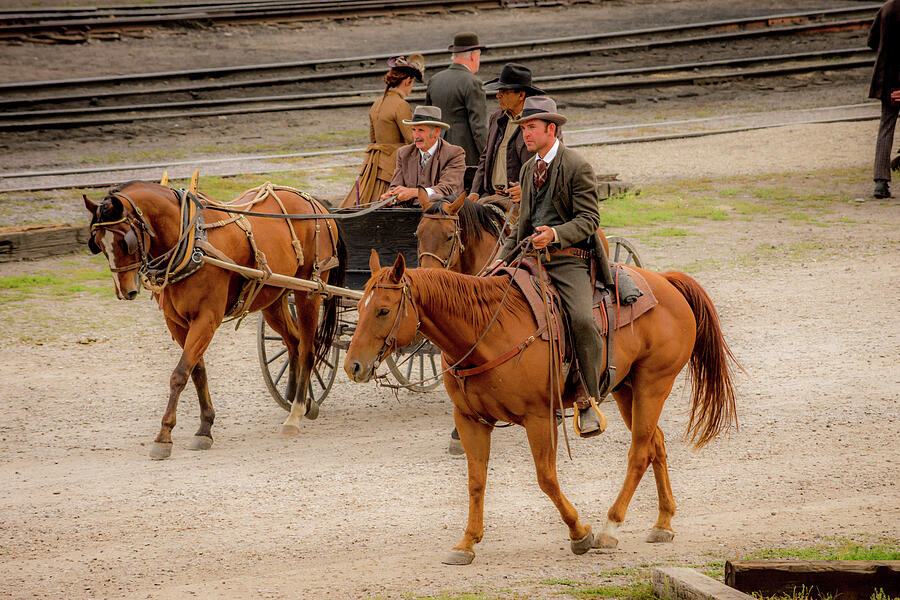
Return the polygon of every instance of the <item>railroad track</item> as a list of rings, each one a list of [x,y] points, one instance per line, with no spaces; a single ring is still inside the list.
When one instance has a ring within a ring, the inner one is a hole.
[[[48,36],[58,42],[79,41],[92,34],[170,25],[226,23],[281,22],[330,18],[355,18],[391,14],[414,13],[455,10],[515,7],[567,3],[563,1],[530,0],[388,0],[222,0],[210,2],[146,6],[142,5],[37,9],[20,8],[0,10],[0,39],[28,40],[31,36]]]
[[[360,88],[340,90],[329,83],[341,80],[370,80],[383,72],[384,55],[330,59],[137,74],[112,77],[96,77],[0,84],[0,131],[25,131],[39,129],[60,129],[164,119],[368,106],[382,89]],[[640,53],[663,48],[727,44],[796,35],[821,36],[837,32],[861,30],[867,27],[879,5],[869,4],[847,8],[813,11],[547,39],[517,41],[491,45],[481,63],[498,65],[512,60],[533,63],[576,56]],[[553,94],[704,84],[727,80],[778,76],[795,73],[862,68],[873,64],[869,49],[855,46],[837,49],[773,55],[727,57],[713,60],[567,73],[536,78],[536,82]],[[300,83],[333,91],[207,97],[223,91],[264,87],[295,86]],[[446,50],[428,50],[423,53],[434,56],[446,55]],[[248,80],[246,74],[277,73]],[[421,94],[413,93],[409,101],[423,101]],[[191,77],[217,80],[189,83]],[[127,98],[141,97],[140,103],[127,103]],[[153,83],[162,80],[175,82],[164,86]],[[173,95],[181,93],[186,99],[173,100]]]

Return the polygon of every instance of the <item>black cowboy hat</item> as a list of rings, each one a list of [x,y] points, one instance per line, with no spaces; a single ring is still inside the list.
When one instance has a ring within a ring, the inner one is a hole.
[[[530,69],[522,65],[511,63],[507,63],[503,68],[499,77],[484,83],[484,90],[502,90],[525,91],[527,96],[544,95],[546,92],[532,85],[532,73]]]
[[[460,53],[480,49],[483,53],[486,49],[486,46],[480,44],[477,34],[473,32],[459,32],[454,35],[453,43],[448,48],[449,51],[453,53]]]

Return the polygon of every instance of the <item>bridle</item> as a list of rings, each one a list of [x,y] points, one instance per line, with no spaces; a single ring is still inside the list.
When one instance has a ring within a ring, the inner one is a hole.
[[[407,306],[411,306],[416,314],[416,328],[412,338],[418,333],[420,325],[419,315],[411,296],[411,286],[409,281],[404,274],[399,283],[392,284],[380,283],[375,284],[373,289],[401,289],[401,297],[393,324],[378,353],[372,370],[377,370],[383,360],[389,355],[397,350],[397,331],[408,310]]]
[[[91,251],[95,254],[101,251],[92,238],[97,230],[104,230],[123,237],[129,257],[138,253],[140,258],[135,262],[121,267],[110,267],[110,271],[114,273],[125,272],[138,269],[147,262],[149,252],[150,240],[156,237],[152,228],[140,208],[125,194],[118,192],[110,195],[126,202],[131,207],[132,212],[125,211],[123,205],[123,215],[119,220],[92,223],[90,227],[91,238],[88,244]],[[124,232],[110,227],[123,223],[128,224],[128,230]],[[147,236],[146,243],[143,235]]]
[[[431,252],[425,251],[418,253],[418,262],[421,264],[423,256],[429,256],[435,259],[441,264],[443,269],[449,269],[454,257],[454,253],[458,256],[466,249],[462,242],[462,235],[459,220],[459,215],[449,215],[441,213],[439,214],[424,214],[421,219],[444,220],[450,220],[454,222],[455,227],[451,242],[451,246],[450,251],[446,259],[443,258]]]

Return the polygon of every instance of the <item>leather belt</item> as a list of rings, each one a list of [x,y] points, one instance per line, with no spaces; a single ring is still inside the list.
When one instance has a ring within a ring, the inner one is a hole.
[[[590,260],[591,256],[591,252],[590,251],[572,247],[567,248],[560,249],[554,248],[550,248],[548,252],[552,255],[563,254],[572,256],[586,260]]]

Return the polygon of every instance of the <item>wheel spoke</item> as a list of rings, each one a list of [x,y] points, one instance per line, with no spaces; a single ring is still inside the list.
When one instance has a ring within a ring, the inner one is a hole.
[[[280,337],[282,336],[272,335],[265,335],[263,339],[269,341],[282,341],[284,340]]]
[[[286,360],[281,367],[277,375],[273,380],[276,385],[278,384],[290,362],[289,360]]]
[[[281,349],[281,350],[266,361],[266,365],[270,364],[276,360],[287,352],[287,348],[286,347]]]
[[[408,382],[409,381],[411,380],[411,374],[413,366],[414,358],[409,356],[409,360],[407,362],[406,378]]]
[[[326,386],[323,380],[320,375],[318,370],[315,370],[314,373],[315,377],[319,384],[322,389],[325,389]]]
[[[429,358],[432,366],[432,375],[437,375],[438,372],[439,374],[439,370],[437,367],[435,363],[435,355],[433,354],[429,354]]]

